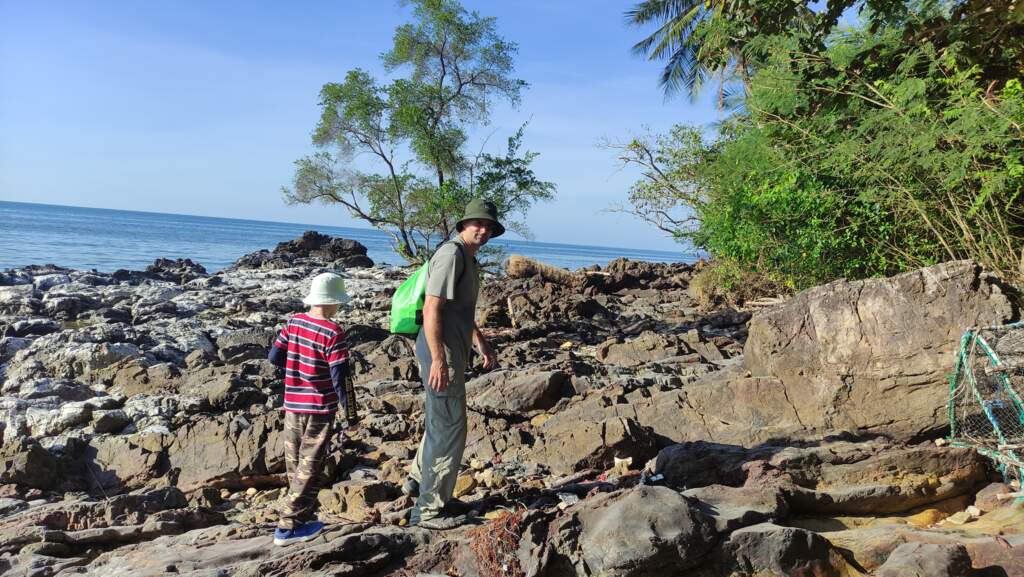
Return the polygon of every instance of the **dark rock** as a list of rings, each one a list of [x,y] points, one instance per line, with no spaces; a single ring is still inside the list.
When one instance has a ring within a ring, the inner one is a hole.
[[[973,577],[979,574],[972,568],[971,559],[965,547],[960,544],[905,543],[897,547],[882,566],[874,574],[878,577]]]
[[[150,278],[142,271],[136,271],[125,269],[117,269],[111,274],[111,278],[116,281],[123,282],[128,282],[129,284],[136,285],[148,280]]]
[[[313,231],[306,231],[300,238],[290,241],[279,243],[273,252],[263,250],[248,254],[236,261],[234,267],[241,269],[276,269],[296,266],[303,263],[324,265],[325,264],[345,268],[357,268],[372,267],[374,262],[366,256],[367,250],[365,246],[355,240],[335,238]]]
[[[715,312],[705,317],[704,321],[714,328],[720,329],[745,324],[751,319],[752,315],[750,311],[739,312],[732,308],[727,308]]]
[[[581,504],[579,510],[560,523],[551,546],[556,552],[549,561],[550,565],[561,566],[562,570],[573,567],[577,575],[601,575],[621,577],[678,575],[701,564],[715,542],[715,531],[712,521],[699,511],[692,502],[676,492],[664,487],[641,486],[621,492],[601,495]]]
[[[746,480],[746,471],[741,467],[744,463],[756,459],[760,454],[738,446],[698,441],[673,445],[663,449],[658,453],[655,468],[655,473],[664,475],[666,485],[682,489],[702,487],[719,484],[730,486],[741,486]]]
[[[26,509],[29,507],[27,502],[21,499],[5,497],[0,497],[0,518],[2,518],[12,514]]]
[[[133,324],[138,325],[166,317],[176,317],[178,310],[175,301],[155,299],[141,299],[132,306],[131,312]]]
[[[207,398],[210,405],[218,410],[225,411],[248,408],[251,404],[263,404],[268,397],[260,390],[248,385],[246,381],[236,375],[225,374],[208,384],[208,393]]]
[[[158,280],[170,281],[179,284],[183,284],[198,278],[207,276],[207,271],[201,264],[193,262],[191,259],[171,259],[159,258],[146,268],[145,273],[151,278]]]
[[[93,303],[79,296],[61,296],[52,298],[48,295],[43,301],[43,313],[50,318],[62,320],[72,320],[78,317],[80,313],[91,307]]]
[[[359,324],[356,324],[345,327],[346,336],[350,346],[354,346],[366,343],[378,343],[383,341],[390,337],[391,333],[386,329],[374,326]]]
[[[14,322],[10,327],[9,336],[20,337],[47,335],[61,330],[61,323],[55,320],[43,318],[38,318],[19,321]]]
[[[623,258],[619,258],[610,262],[603,271],[605,275],[588,275],[587,280],[587,286],[593,291],[608,293],[634,288],[675,289],[685,289],[689,284],[693,266],[685,263],[658,263],[639,261],[633,261]]]
[[[189,494],[188,501],[191,506],[200,507],[213,508],[218,506],[223,503],[220,490],[214,487],[203,487]]]
[[[92,412],[92,426],[95,433],[102,434],[119,432],[132,422],[131,420],[123,410],[119,409],[96,411]]]
[[[379,380],[417,381],[420,377],[414,350],[414,341],[401,335],[392,335],[379,343],[365,343],[353,348],[352,362],[355,379],[360,383]]]
[[[0,340],[0,364],[5,363],[11,359],[15,353],[26,348],[31,344],[31,340],[29,339],[17,337],[2,337]]]
[[[813,532],[791,527],[782,527],[768,522],[735,530],[723,546],[725,561],[734,574],[745,575],[816,576],[837,576],[851,573],[845,560],[826,539]]]
[[[23,437],[6,439],[0,450],[0,483],[6,484],[11,483],[44,490],[52,488],[58,479],[58,471],[57,462],[53,455],[39,444],[36,440]]]
[[[266,358],[271,345],[277,333],[271,329],[254,328],[237,330],[217,338],[216,343],[220,359],[231,364],[239,364],[245,360]]]

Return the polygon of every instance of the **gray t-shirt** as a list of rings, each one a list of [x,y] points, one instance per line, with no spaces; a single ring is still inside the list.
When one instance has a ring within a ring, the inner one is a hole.
[[[480,282],[479,266],[475,259],[470,257],[461,238],[457,237],[439,248],[431,258],[427,271],[426,294],[445,298],[442,316],[442,336],[446,349],[448,363],[451,370],[449,387],[437,396],[450,396],[465,395],[465,373],[472,351],[472,333],[475,321],[475,311]],[[432,358],[422,329],[417,337],[416,352],[423,378],[426,383]]]

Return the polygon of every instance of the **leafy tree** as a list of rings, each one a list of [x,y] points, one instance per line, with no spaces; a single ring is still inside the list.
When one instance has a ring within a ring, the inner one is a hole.
[[[494,201],[502,215],[510,217],[510,229],[527,236],[528,228],[514,217],[524,214],[533,202],[553,198],[554,184],[537,179],[530,166],[537,153],[521,152],[523,127],[510,139],[504,157],[483,153],[471,157],[465,152],[471,129],[487,122],[494,102],[501,99],[516,106],[527,83],[513,77],[515,45],[497,35],[494,19],[465,11],[455,0],[414,0],[415,22],[397,27],[391,49],[380,57],[389,74],[405,73],[384,84],[362,69],[351,70],[342,82],[325,84],[320,93],[321,116],[312,138],[321,151],[297,161],[293,186],[282,190],[289,203],[327,202],[341,204],[354,216],[392,234],[396,250],[414,263],[428,257],[433,243],[451,235],[463,207],[473,195],[484,196]],[[372,164],[376,171],[363,171],[364,164]],[[371,159],[357,165],[356,157]]]
[[[751,78],[751,65],[746,47],[752,37],[776,32],[789,25],[811,22],[812,13],[803,1],[771,0],[643,0],[626,13],[627,23],[640,26],[656,23],[657,29],[632,47],[634,54],[654,60],[668,59],[659,79],[667,97],[684,90],[692,99],[696,97],[711,78],[719,80],[718,100],[721,108],[732,94],[730,85],[739,80],[745,89],[749,89]]]
[[[817,40],[818,29],[790,29],[750,40],[751,52],[761,55],[743,110],[723,123],[717,135],[705,139],[696,128],[679,127],[667,136],[622,148],[624,161],[644,166],[645,176],[633,189],[635,209],[655,201],[691,218],[668,226],[676,236],[750,268],[781,275],[796,288],[841,277],[860,278],[894,273],[945,260],[971,257],[1024,288],[1024,17],[1010,4],[965,1],[905,3],[891,13],[870,13],[851,29],[834,29],[823,43]]]

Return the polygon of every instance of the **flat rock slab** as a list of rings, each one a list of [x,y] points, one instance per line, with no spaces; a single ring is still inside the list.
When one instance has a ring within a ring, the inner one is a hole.
[[[316,540],[282,547],[272,545],[272,528],[233,525],[209,528],[124,547],[98,557],[80,574],[99,577],[155,577],[170,574],[201,576],[228,575],[235,577],[253,577],[322,574],[326,571],[333,575],[364,575],[375,574],[396,555],[406,555],[427,542],[431,537],[426,530],[388,527],[364,531],[365,525],[353,524],[327,528]]]
[[[475,410],[523,418],[532,411],[551,409],[561,398],[572,392],[568,375],[561,371],[540,371],[522,372],[502,370],[485,374],[467,383],[467,403]]]
[[[768,486],[760,487],[730,487],[722,485],[711,485],[682,492],[684,496],[695,499],[699,510],[714,520],[716,530],[721,534],[728,534],[740,528],[767,521],[780,521],[788,515],[788,505],[780,488]]]

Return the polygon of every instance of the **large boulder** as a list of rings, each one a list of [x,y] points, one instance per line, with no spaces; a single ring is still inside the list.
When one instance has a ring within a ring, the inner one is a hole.
[[[419,380],[419,371],[414,350],[414,341],[402,335],[392,335],[380,342],[371,342],[360,344],[352,349],[352,360],[355,380],[361,384],[369,381],[384,380],[413,381]]]
[[[170,435],[155,433],[139,433],[131,435],[98,435],[88,441],[88,446],[83,449],[77,457],[78,472],[87,487],[104,491],[110,489],[118,490],[139,488],[165,472],[165,449],[171,440]]]
[[[968,327],[1004,324],[1019,315],[996,278],[984,272],[980,266],[970,261],[949,262],[888,278],[850,282],[842,280],[803,291],[782,306],[759,313],[752,318],[744,351],[745,368],[754,376],[779,379],[778,396],[784,395],[791,403],[803,427],[809,429],[863,431],[907,438],[937,433],[947,425],[946,405],[948,392],[947,376],[961,335]]]
[[[226,414],[196,421],[175,431],[175,438],[168,448],[168,460],[178,487],[186,492],[206,486],[240,487],[252,483],[268,482],[268,475],[284,472],[283,418],[278,410],[254,417],[249,417],[242,414]]]
[[[190,281],[207,276],[207,271],[201,264],[193,262],[191,259],[171,259],[159,258],[146,268],[146,274],[150,277],[159,280],[169,281],[179,284],[183,284]]]
[[[487,373],[467,383],[467,401],[470,407],[477,411],[522,418],[531,411],[551,409],[563,396],[572,391],[568,375],[561,371],[545,371],[521,373],[503,370]]]
[[[563,475],[587,468],[607,469],[613,465],[615,458],[633,458],[632,463],[644,463],[657,453],[657,442],[649,429],[639,425],[635,420],[627,417],[613,417],[601,420],[580,419],[571,414],[566,415],[558,414],[540,426],[541,438],[533,448],[529,459],[547,465],[554,474]]]
[[[6,484],[11,483],[44,490],[52,488],[58,480],[58,467],[57,462],[53,455],[32,438],[18,437],[4,443],[0,448],[0,484]]]
[[[748,576],[838,577],[855,574],[843,557],[825,538],[813,532],[797,528],[780,526],[770,523],[763,523],[735,530],[722,548],[724,555],[723,564],[730,572],[725,574]]]
[[[713,522],[698,509],[693,501],[666,487],[639,486],[635,488],[587,500],[578,511],[559,523],[551,546],[555,552],[549,559],[551,574],[564,574],[571,567],[575,574],[617,577],[678,575],[701,564],[715,543],[716,535]]]
[[[259,328],[251,328],[233,331],[217,338],[216,343],[220,359],[230,364],[238,364],[245,360],[266,358],[269,350],[277,334],[273,329]]]

